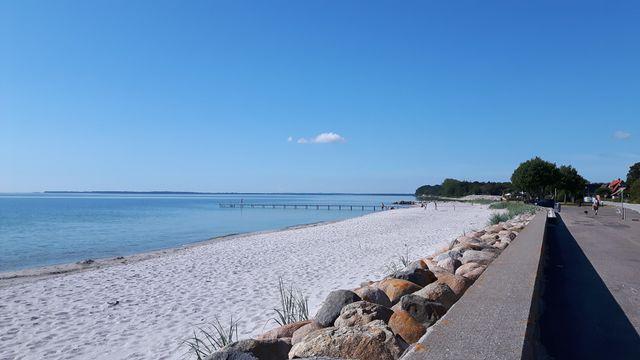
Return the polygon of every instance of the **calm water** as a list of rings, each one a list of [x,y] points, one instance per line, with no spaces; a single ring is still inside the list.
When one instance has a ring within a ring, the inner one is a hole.
[[[327,195],[113,195],[61,194],[14,195],[0,195],[0,272],[40,266],[74,262],[90,258],[100,258],[120,256],[192,243],[223,235],[281,228],[294,225],[349,218],[362,215],[363,211],[271,209],[234,209],[220,208],[218,203],[238,203],[242,198],[245,204],[255,203],[318,204],[344,204],[379,205],[381,201],[387,204],[397,200],[412,200],[411,196]]]

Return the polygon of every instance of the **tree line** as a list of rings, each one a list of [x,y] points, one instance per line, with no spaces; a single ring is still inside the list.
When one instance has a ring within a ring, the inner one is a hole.
[[[448,178],[438,185],[424,185],[418,188],[415,192],[416,196],[427,196],[460,197],[468,195],[502,195],[511,188],[511,184],[507,182],[492,182],[464,181]]]
[[[558,200],[574,201],[588,194],[598,194],[604,196],[611,195],[605,183],[590,184],[572,165],[564,165],[558,166],[554,163],[535,157],[520,164],[514,171],[509,182],[490,182],[464,181],[448,178],[438,185],[422,185],[415,192],[415,196],[425,196],[460,197],[468,195],[504,195],[508,193],[516,193],[532,199],[553,196]],[[625,194],[631,200],[640,201],[640,162],[631,166],[627,175],[626,184],[627,189]]]

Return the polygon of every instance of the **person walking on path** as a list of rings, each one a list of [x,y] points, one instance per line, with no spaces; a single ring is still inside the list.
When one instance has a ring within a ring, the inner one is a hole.
[[[600,199],[599,201],[598,197],[593,197],[593,203],[592,207],[595,215],[598,215],[598,210],[600,203]]]

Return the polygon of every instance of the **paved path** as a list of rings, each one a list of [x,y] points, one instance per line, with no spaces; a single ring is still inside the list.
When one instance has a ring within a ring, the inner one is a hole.
[[[632,219],[640,220],[640,214],[634,211],[628,211],[626,221],[621,220],[619,215],[614,207],[602,207],[597,216],[591,211],[584,215],[585,207],[566,207],[561,214],[566,225],[578,244],[602,279],[637,331],[640,332],[640,222]]]
[[[627,219],[623,221],[614,207],[602,207],[598,215],[594,215],[590,207],[564,207],[561,213],[561,221],[548,227],[547,251],[549,256],[544,272],[546,281],[543,298],[544,309],[540,322],[541,341],[549,356],[558,359],[572,358],[589,359],[609,358],[616,359],[640,359],[640,267],[640,221],[632,221],[640,218],[640,214],[631,211],[627,213]]]

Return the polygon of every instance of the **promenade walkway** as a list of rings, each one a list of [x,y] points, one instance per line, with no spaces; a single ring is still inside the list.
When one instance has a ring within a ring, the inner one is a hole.
[[[640,267],[640,220],[640,214],[632,211],[627,212],[627,219],[623,221],[613,206],[601,208],[598,216],[594,215],[590,207],[567,207],[563,208],[560,221],[547,227],[547,260],[544,272],[545,278],[543,301],[543,311],[540,320],[540,340],[547,355],[559,359],[570,358],[593,359],[607,358],[618,359],[640,359]]]

